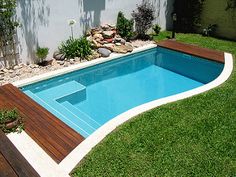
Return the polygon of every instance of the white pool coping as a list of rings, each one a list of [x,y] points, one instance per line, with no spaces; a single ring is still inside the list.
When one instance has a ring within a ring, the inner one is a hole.
[[[38,173],[43,177],[58,177],[56,176],[64,177],[68,176],[71,171],[86,155],[89,151],[101,141],[118,126],[129,120],[137,115],[154,108],[159,106],[165,104],[190,97],[207,91],[220,85],[226,81],[232,73],[233,69],[233,59],[232,55],[228,53],[224,53],[225,61],[224,69],[220,75],[213,81],[207,84],[197,88],[181,93],[167,97],[152,101],[148,103],[138,106],[119,115],[112,119],[97,130],[80,144],[68,155],[58,164],[24,131],[20,134],[12,133],[7,135],[8,137],[27,160]],[[125,56],[129,55],[131,54],[112,54],[110,57],[97,59],[88,62],[82,63],[58,70],[47,73],[24,80],[18,81],[13,83],[14,86],[20,87],[43,80],[84,68]],[[132,54],[149,49],[157,46],[153,44],[149,45],[135,49]]]

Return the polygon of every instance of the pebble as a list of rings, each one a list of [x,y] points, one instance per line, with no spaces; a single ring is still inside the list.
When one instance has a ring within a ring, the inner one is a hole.
[[[65,61],[59,61],[60,66],[61,65],[64,65]]]
[[[70,64],[74,64],[75,62],[75,60],[74,59],[70,59],[70,62],[69,60]]]

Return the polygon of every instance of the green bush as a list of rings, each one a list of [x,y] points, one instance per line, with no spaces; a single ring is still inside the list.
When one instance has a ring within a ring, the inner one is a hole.
[[[19,116],[19,114],[17,110],[15,109],[11,109],[13,110],[1,110],[0,113],[0,123],[3,123],[7,121],[16,120]]]
[[[121,12],[118,13],[116,28],[117,28],[117,30],[118,34],[122,37],[128,39],[130,39],[133,35],[133,29],[134,23],[132,19],[130,20],[126,19],[123,13]]]
[[[177,15],[176,28],[177,32],[190,33],[197,32],[199,28],[200,26],[201,28],[201,15],[203,7],[204,1],[205,0],[175,0],[174,5],[174,11]]]
[[[47,56],[49,52],[49,48],[44,48],[38,47],[36,53],[36,55],[39,60],[39,62],[42,62]]]
[[[157,24],[153,26],[153,29],[156,35],[158,35],[160,33],[161,29],[161,27]]]
[[[61,46],[59,48],[60,53],[64,54],[66,58],[73,58],[78,57],[85,58],[92,53],[91,44],[85,37],[79,38],[81,39],[75,39],[71,37],[69,39],[64,42],[62,42]]]
[[[138,5],[136,11],[133,11],[132,14],[133,19],[134,17],[135,24],[135,28],[139,38],[145,38],[146,36],[146,32],[152,27],[152,23],[155,18],[154,13],[154,9],[150,2],[143,1],[142,4]]]
[[[7,133],[14,132],[21,132],[23,128],[23,120],[18,111],[15,107],[14,109],[8,110],[0,110],[0,128],[3,132]],[[15,122],[16,123],[11,123],[11,122]],[[11,125],[8,124],[10,123]]]

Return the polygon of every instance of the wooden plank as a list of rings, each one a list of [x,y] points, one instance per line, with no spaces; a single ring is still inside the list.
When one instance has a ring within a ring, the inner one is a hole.
[[[10,165],[7,161],[2,154],[1,152],[0,155],[0,176],[3,177],[17,177],[17,175]]]
[[[213,50],[200,47],[194,45],[186,44],[172,40],[164,40],[166,41],[162,41],[156,44],[158,45],[158,46],[182,52],[199,57],[205,58],[209,60],[212,60],[217,62],[224,63],[224,53],[220,51]]]
[[[3,107],[13,108],[16,107],[24,117],[25,123],[25,130],[28,135],[38,143],[40,147],[58,163],[60,163],[77,145],[81,143],[84,139],[83,137],[61,121],[48,111],[34,101],[29,97],[22,92],[17,88],[10,84],[0,87],[0,108]]]
[[[39,175],[32,167],[27,161],[20,153],[12,143],[2,131],[0,131],[0,151],[5,160],[8,162],[8,167],[6,167],[7,165],[3,168],[5,168],[9,169],[10,166],[12,168],[11,172],[14,171],[17,176],[24,177],[30,177],[34,176],[35,177],[39,177]]]

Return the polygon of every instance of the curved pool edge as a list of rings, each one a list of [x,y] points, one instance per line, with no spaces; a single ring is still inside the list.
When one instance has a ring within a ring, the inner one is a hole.
[[[91,135],[87,138],[72,151],[59,165],[63,169],[70,173],[73,168],[90,152],[93,147],[94,147],[100,142],[109,134],[119,126],[129,120],[140,114],[159,106],[187,98],[194,96],[212,89],[224,83],[230,76],[233,70],[233,58],[232,54],[228,53],[224,53],[225,63],[222,73],[214,80],[207,84],[197,88],[181,93],[167,97],[155,100],[141,105],[127,111],[117,116],[109,121],[97,130]]]
[[[147,103],[134,108],[128,111],[117,116],[105,124],[96,131],[79,145],[59,164],[58,164],[24,131],[20,134],[12,133],[7,135],[8,137],[27,160],[38,173],[42,176],[46,176],[50,177],[57,176],[58,173],[61,176],[68,176],[71,171],[90,151],[90,150],[100,142],[118,126],[122,124],[141,113],[162,105],[168,103],[183,99],[202,93],[218,86],[225,82],[231,74],[233,69],[233,59],[232,55],[228,53],[224,53],[225,57],[225,63],[224,68],[221,74],[213,81],[201,87],[182,93],[164,98]],[[55,71],[52,71],[42,75],[19,81],[13,83],[16,87],[20,87],[43,80],[47,79],[67,73],[80,69],[91,66],[124,56],[129,55],[149,49],[156,47],[157,45],[153,44],[149,45],[135,49],[134,52],[126,54],[116,54],[108,58],[102,58],[87,62],[75,65]]]

